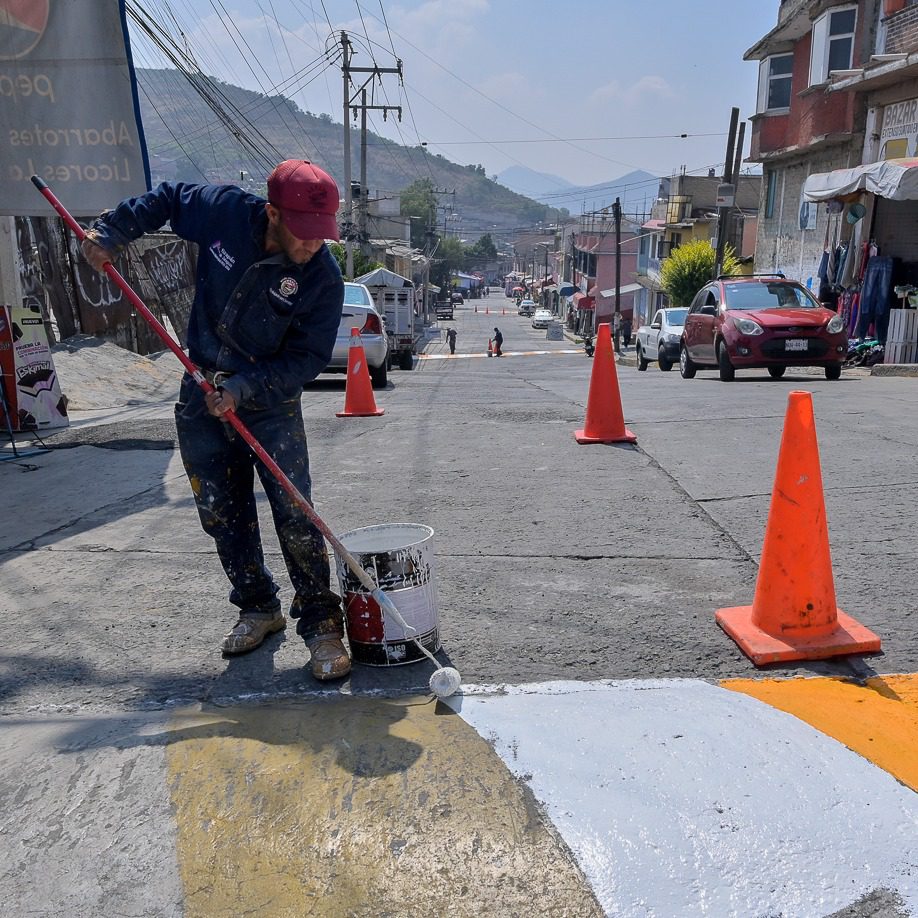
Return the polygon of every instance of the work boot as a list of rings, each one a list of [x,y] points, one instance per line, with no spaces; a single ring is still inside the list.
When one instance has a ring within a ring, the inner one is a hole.
[[[320,681],[326,681],[341,678],[349,674],[351,667],[351,662],[341,638],[336,635],[323,634],[306,642],[311,655],[311,670],[313,677]]]
[[[280,631],[286,627],[286,618],[280,611],[274,614],[254,613],[241,613],[237,623],[230,632],[225,635],[222,646],[223,654],[238,654],[248,652],[260,646],[268,635]]]

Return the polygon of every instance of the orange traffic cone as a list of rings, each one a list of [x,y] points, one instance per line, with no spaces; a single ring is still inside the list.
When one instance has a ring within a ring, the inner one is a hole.
[[[488,343],[487,355],[490,359],[493,355],[492,344],[492,340],[493,339],[489,338]]]
[[[782,661],[824,658],[837,655],[880,651],[880,637],[837,608],[811,393],[800,391],[790,392],[753,606],[718,609],[715,618],[719,625],[757,666]]]
[[[354,417],[377,416],[384,414],[384,409],[377,409],[366,359],[359,332],[356,327],[351,329],[351,336],[349,345],[345,405],[344,410],[335,414],[339,417]]]
[[[612,345],[609,323],[601,323],[598,328],[584,427],[573,434],[580,444],[597,443],[636,442],[637,437],[625,427]]]
[[[501,313],[501,315],[506,315],[506,309],[504,308],[502,308]]]
[[[477,303],[474,308],[474,312],[476,313],[478,312],[477,305]]]
[[[489,307],[486,306],[485,310],[485,314],[489,314]]]

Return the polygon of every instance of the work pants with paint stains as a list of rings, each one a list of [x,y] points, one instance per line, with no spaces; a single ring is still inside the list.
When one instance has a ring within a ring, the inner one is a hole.
[[[269,614],[279,611],[278,586],[265,564],[254,493],[254,475],[256,470],[268,498],[287,569],[295,592],[289,615],[297,621],[297,633],[307,641],[320,634],[342,634],[342,611],[339,597],[329,589],[329,560],[323,536],[231,427],[208,413],[201,388],[186,374],[175,413],[180,452],[192,488],[203,529],[215,540],[217,551],[232,588],[228,599],[242,611]],[[307,499],[311,499],[308,451],[299,401],[264,410],[238,410],[238,415],[248,429]]]

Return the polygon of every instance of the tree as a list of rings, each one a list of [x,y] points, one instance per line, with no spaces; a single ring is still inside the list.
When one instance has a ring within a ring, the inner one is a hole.
[[[456,237],[441,237],[431,268],[431,282],[444,289],[448,288],[450,275],[455,271],[461,271],[465,266],[467,258],[467,249]]]
[[[354,277],[358,277],[384,265],[366,258],[356,246],[353,255],[354,273]],[[346,277],[346,251],[345,246],[341,243],[329,243],[329,249],[339,265],[342,275]]]
[[[428,178],[422,178],[415,181],[402,190],[400,198],[400,214],[406,219],[412,216],[421,218],[410,221],[410,236],[412,248],[423,249],[425,245],[427,228],[432,229],[436,212],[437,201],[432,181]]]
[[[673,306],[688,307],[699,290],[711,280],[715,269],[716,251],[708,240],[696,240],[679,246],[662,262],[660,275],[662,287]],[[724,274],[738,273],[739,265],[733,249],[728,246],[725,251],[723,269]]]
[[[497,250],[490,233],[480,237],[476,243],[468,249],[468,258],[471,265],[483,264],[497,259]]]

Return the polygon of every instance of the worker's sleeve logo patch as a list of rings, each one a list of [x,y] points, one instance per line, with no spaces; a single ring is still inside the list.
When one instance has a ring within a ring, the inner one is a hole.
[[[232,255],[223,248],[220,240],[217,240],[210,246],[209,251],[216,260],[225,270],[230,271],[234,265],[235,259]]]
[[[298,283],[293,277],[285,277],[280,280],[279,289],[282,295],[289,297],[295,294],[298,289]]]

